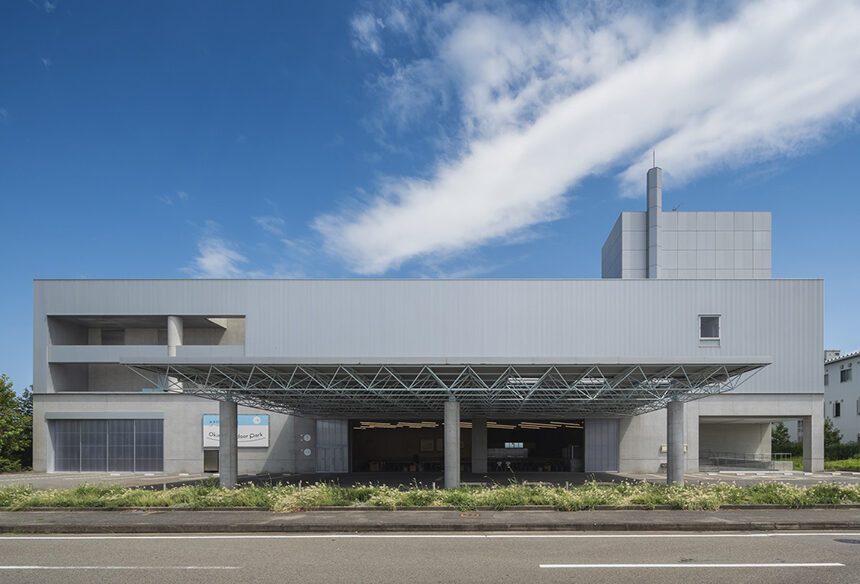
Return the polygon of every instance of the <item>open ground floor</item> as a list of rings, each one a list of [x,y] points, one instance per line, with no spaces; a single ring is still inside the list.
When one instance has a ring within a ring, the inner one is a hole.
[[[823,470],[823,415],[821,394],[722,394],[678,405],[673,415],[667,408],[635,416],[601,417],[460,417],[456,406],[446,405],[437,417],[408,418],[381,415],[357,418],[320,418],[289,415],[181,394],[80,392],[34,395],[34,469],[39,472],[200,475],[224,472],[224,450],[232,451],[232,474],[327,475],[354,473],[373,478],[392,475],[439,477],[449,486],[454,473],[458,483],[472,477],[573,476],[579,473],[613,473],[664,476],[674,443],[687,473],[739,469],[753,471],[792,470],[771,455],[771,423],[783,419],[803,419],[811,431],[804,434],[804,471],[814,472]]]

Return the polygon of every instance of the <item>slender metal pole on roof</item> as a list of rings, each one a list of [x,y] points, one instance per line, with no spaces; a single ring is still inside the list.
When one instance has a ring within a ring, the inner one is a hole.
[[[449,401],[445,402],[444,407],[444,488],[456,488],[460,486],[460,404],[452,397]]]

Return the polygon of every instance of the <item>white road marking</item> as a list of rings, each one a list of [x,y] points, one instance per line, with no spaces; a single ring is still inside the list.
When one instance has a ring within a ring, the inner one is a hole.
[[[788,532],[786,533],[730,533],[696,534],[510,534],[347,534],[340,533],[324,534],[210,534],[188,535],[40,535],[0,536],[0,541],[61,540],[177,540],[220,539],[232,540],[247,539],[393,539],[681,539],[712,538],[758,538],[783,537],[860,537],[860,533],[840,533],[830,532],[818,533]]]
[[[787,568],[808,567],[843,567],[846,565],[839,563],[682,563],[672,564],[668,563],[652,564],[637,564],[631,563],[629,564],[540,564],[539,568],[638,568],[756,568],[766,568],[783,567]]]
[[[9,566],[0,565],[0,570],[235,570],[241,568],[234,566],[61,566],[7,565]]]

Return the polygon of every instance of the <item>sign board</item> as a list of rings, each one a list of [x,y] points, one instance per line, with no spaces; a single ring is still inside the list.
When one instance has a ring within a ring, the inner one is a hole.
[[[238,415],[238,447],[269,447],[269,415]],[[220,443],[219,415],[203,415],[203,448],[218,448]]]

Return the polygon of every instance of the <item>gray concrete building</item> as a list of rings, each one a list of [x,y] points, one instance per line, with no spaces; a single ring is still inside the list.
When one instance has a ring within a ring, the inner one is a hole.
[[[665,472],[674,483],[717,456],[770,456],[770,423],[779,420],[804,420],[804,469],[823,469],[822,414],[823,283],[819,280],[771,279],[770,213],[662,212],[660,168],[648,172],[648,211],[622,214],[603,247],[603,278],[596,280],[360,280],[36,280],[34,284],[34,466],[41,471],[95,470],[189,472],[219,469],[226,485],[245,472],[440,471],[449,487],[458,483],[460,472],[491,472],[499,470]]]

